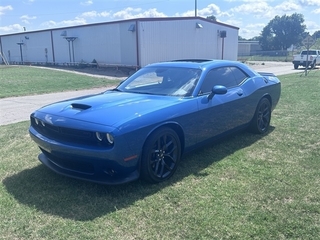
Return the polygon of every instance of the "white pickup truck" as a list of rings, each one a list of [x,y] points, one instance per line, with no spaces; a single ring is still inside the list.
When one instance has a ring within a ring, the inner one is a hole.
[[[314,68],[315,65],[319,65],[320,63],[320,50],[315,50],[309,49],[311,50],[303,50],[299,55],[295,55],[294,54],[292,63],[294,64],[294,69],[298,69],[299,66],[303,66],[306,67],[308,63],[308,65],[309,67]],[[308,56],[308,60],[307,58]]]

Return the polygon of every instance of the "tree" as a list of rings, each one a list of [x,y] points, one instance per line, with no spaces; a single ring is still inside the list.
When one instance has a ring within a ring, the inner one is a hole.
[[[284,15],[281,17],[277,16],[269,22],[267,26],[264,27],[260,36],[260,44],[263,50],[285,50],[292,45],[296,45],[300,43],[303,38],[305,32],[306,26],[302,23],[304,23],[304,18],[302,14],[295,13],[290,16]]]
[[[248,40],[240,36],[238,36],[238,39],[239,41],[243,41]]]
[[[260,41],[261,36],[260,38],[260,36],[256,36],[248,40],[251,41]]]
[[[206,19],[216,22],[216,17],[213,15],[209,16],[207,16]]]
[[[315,40],[316,39],[320,38],[320,30],[319,30],[315,32],[314,33],[312,36]]]

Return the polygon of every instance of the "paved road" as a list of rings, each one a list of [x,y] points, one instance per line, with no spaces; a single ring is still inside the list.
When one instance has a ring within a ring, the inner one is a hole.
[[[0,99],[0,125],[5,125],[19,122],[28,120],[30,113],[43,106],[54,102],[64,100],[70,98],[86,95],[92,94],[99,93],[106,89],[97,88],[95,89],[83,90],[68,92],[55,93],[39,95],[19,97],[15,97]],[[263,64],[260,62],[248,62],[249,66],[257,71],[264,72],[271,72],[277,75],[283,75],[285,74],[303,72],[303,69],[299,70],[294,70],[292,63],[274,62],[266,62]]]
[[[254,61],[250,61],[246,63],[252,68],[259,72],[268,72],[273,73],[277,76],[294,73],[300,73],[304,72],[304,69],[303,68],[296,70],[293,68],[293,64],[290,62],[264,62]]]
[[[96,88],[95,89],[83,90],[66,92],[46,94],[29,96],[17,97],[12,97],[8,98],[0,99],[0,125],[5,125],[19,122],[23,121],[28,120],[31,113],[37,109],[43,106],[57,101],[61,101],[70,98],[99,93],[107,89],[104,88],[102,89]]]

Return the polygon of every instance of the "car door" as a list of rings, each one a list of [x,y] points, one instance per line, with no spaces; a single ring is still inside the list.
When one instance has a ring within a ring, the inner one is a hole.
[[[208,72],[202,84],[198,99],[198,106],[199,110],[197,114],[198,141],[200,142],[228,131],[236,128],[244,124],[246,117],[245,117],[247,105],[245,102],[246,95],[240,84],[248,77],[242,70],[235,67],[221,67],[219,68],[215,68]],[[221,85],[227,87],[227,93],[222,95],[217,94],[210,100],[207,99],[214,85]]]

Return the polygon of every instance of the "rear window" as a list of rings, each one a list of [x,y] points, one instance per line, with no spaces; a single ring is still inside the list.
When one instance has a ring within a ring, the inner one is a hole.
[[[303,51],[302,50],[301,55],[317,55],[316,51]]]

